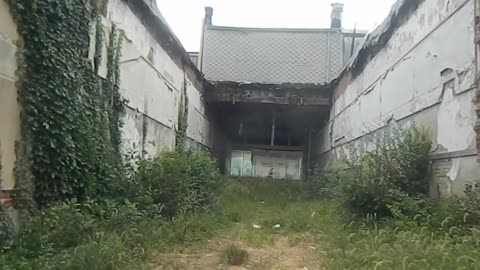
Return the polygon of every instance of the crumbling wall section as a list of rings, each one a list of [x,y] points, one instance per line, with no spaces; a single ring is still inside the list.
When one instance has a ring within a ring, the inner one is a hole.
[[[6,0],[0,0],[0,206],[13,207],[13,201],[10,192],[15,188],[15,175],[14,171],[16,159],[15,147],[15,143],[20,137],[20,113],[21,109],[20,105],[17,101],[17,90],[15,84],[18,79],[16,74],[17,66],[17,61],[16,54],[18,47],[19,37],[16,24],[13,18]]]
[[[399,0],[387,20],[379,28],[369,35],[356,56],[344,71],[335,90],[329,123],[317,135],[316,159],[324,167],[342,166],[344,160],[352,156],[370,150],[372,138],[390,124],[396,123],[405,126],[415,124],[427,127],[430,130],[434,147],[432,155],[432,166],[442,168],[433,171],[433,185],[438,196],[449,196],[453,194],[460,194],[470,185],[479,181],[480,167],[474,162],[476,153],[476,136],[474,128],[477,119],[473,101],[475,97],[475,49],[473,40],[474,34],[474,0],[425,0],[421,1]]]
[[[203,97],[204,79],[191,61],[187,54],[168,26],[158,10],[154,1],[140,0],[135,1],[125,0],[109,0],[106,15],[104,21],[107,26],[113,24],[121,31],[124,38],[120,62],[121,82],[121,91],[127,102],[126,108],[125,123],[123,129],[124,147],[125,151],[141,153],[149,156],[175,149],[176,133],[179,128],[179,115],[180,105],[183,98],[182,94],[185,93],[188,100],[188,115],[186,137],[186,144],[198,148],[199,144],[206,148],[211,148],[213,143],[213,126],[206,115]]]
[[[479,82],[480,78],[480,49],[480,0],[475,0],[475,33],[476,55],[476,80],[477,88],[476,92],[475,109],[477,117],[477,123],[476,121],[475,131],[477,135],[476,140],[478,156],[477,154],[477,158],[480,163],[480,86]]]

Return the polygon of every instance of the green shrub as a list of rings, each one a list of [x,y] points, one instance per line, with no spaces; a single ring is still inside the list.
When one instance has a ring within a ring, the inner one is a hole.
[[[41,215],[32,217],[18,236],[14,247],[18,253],[24,256],[38,256],[53,251],[77,246],[87,240],[89,235],[94,231],[94,216],[87,212],[82,210],[82,205],[74,200],[67,202],[58,204],[44,211]]]
[[[137,181],[142,185],[147,192],[146,194],[152,198],[154,204],[160,204],[164,206],[164,214],[170,218],[178,214],[183,213],[196,211],[207,208],[215,202],[220,185],[220,175],[215,165],[215,163],[210,157],[208,153],[186,151],[188,152],[173,152],[167,153],[150,161],[145,161],[140,164]]]
[[[15,231],[14,230],[14,226],[11,219],[4,208],[0,206],[0,250],[9,246],[12,242],[14,238]]]
[[[122,232],[127,230],[136,224],[147,218],[148,214],[145,210],[139,209],[137,204],[129,201],[120,202],[112,200],[105,200],[104,202],[98,203],[92,205],[91,211],[94,211],[97,216],[102,224],[104,226],[115,232]]]
[[[429,154],[431,147],[428,132],[415,126],[406,130],[395,128],[384,133],[382,137],[375,143],[375,150],[364,154],[358,162],[352,162],[348,171],[342,174],[342,196],[348,209],[354,213],[363,216],[375,214],[379,218],[390,216],[398,217],[414,213],[419,209],[415,198],[407,204],[403,203],[408,198],[416,197],[422,199],[428,192],[428,182]]]
[[[345,172],[340,171],[336,170],[327,171],[319,170],[315,169],[309,177],[305,183],[304,188],[304,194],[307,199],[336,199],[340,198],[343,194],[341,188],[342,180],[345,176]]]

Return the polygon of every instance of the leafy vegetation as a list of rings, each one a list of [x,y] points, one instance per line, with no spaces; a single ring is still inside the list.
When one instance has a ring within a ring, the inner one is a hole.
[[[94,196],[96,192],[106,192],[104,184],[121,176],[122,168],[118,149],[120,144],[119,133],[123,103],[118,92],[119,75],[118,62],[121,40],[115,28],[110,35],[110,40],[107,67],[107,81],[103,82],[97,73],[102,57],[103,30],[98,23],[95,1],[79,0],[70,0],[34,1],[18,0],[9,2],[18,26],[18,30],[22,37],[22,48],[19,60],[19,99],[22,106],[22,147],[27,154],[20,156],[20,163],[27,164],[21,169],[31,171],[22,175],[28,175],[34,186],[35,194],[23,194],[35,198],[36,202],[41,206],[74,198],[82,199],[88,196]],[[96,50],[93,63],[89,58],[90,32],[97,21],[96,34]],[[27,181],[25,177],[20,180]]]
[[[193,213],[184,213],[171,218],[162,215],[162,210],[152,212],[148,204],[128,201],[86,201],[81,203],[73,201],[60,204],[44,212],[41,216],[34,218],[13,244],[6,248],[0,256],[0,261],[5,269],[115,269],[148,268],[151,260],[155,266],[174,264],[176,259],[156,261],[160,254],[190,247],[200,249],[210,240],[225,235],[254,248],[270,247],[277,236],[286,236],[293,245],[311,238],[317,244],[316,255],[322,266],[328,269],[479,269],[480,249],[478,218],[478,196],[472,194],[467,198],[456,198],[441,202],[428,200],[426,213],[398,218],[375,219],[373,214],[363,218],[348,215],[341,200],[308,199],[305,195],[305,187],[301,182],[291,181],[240,179],[226,179],[221,182],[219,201],[204,211]],[[228,253],[233,257],[241,257],[237,251],[227,252],[229,244],[219,250],[219,259],[225,259]],[[159,174],[164,175],[162,159],[156,159],[147,165],[150,169],[162,167]],[[248,251],[249,264],[256,265],[258,259]],[[271,265],[267,258],[262,258],[262,264]],[[251,224],[260,225],[255,229]],[[242,245],[237,248],[246,250]]]
[[[428,194],[428,179],[429,157],[431,146],[428,131],[415,127],[404,129],[394,127],[384,133],[371,143],[374,150],[366,153],[356,160],[348,161],[349,167],[343,171],[325,172],[317,172],[311,179],[309,187],[311,197],[330,198],[340,198],[348,210],[353,214],[361,216],[374,215],[378,218],[407,216],[417,213],[423,206],[423,200]]]
[[[16,238],[9,242],[1,242],[4,246],[0,258],[2,269],[110,269],[129,268],[145,260],[149,252],[162,249],[177,244],[203,239],[215,226],[211,215],[207,221],[204,214],[194,213],[211,208],[215,203],[221,181],[213,160],[205,153],[195,152],[173,152],[154,159],[137,161],[138,168],[123,185],[123,190],[113,184],[110,190],[115,191],[115,196],[100,197],[78,201],[74,199],[62,203],[58,203],[30,219]]]
[[[341,206],[342,217],[339,221],[349,225],[325,227],[329,229],[320,235],[323,243],[329,243],[327,251],[330,269],[480,269],[479,215],[480,206],[478,194],[472,193],[463,198],[452,198],[441,201],[427,198],[428,184],[428,156],[431,146],[427,131],[415,127],[406,130],[395,128],[385,133],[374,145],[374,150],[365,154],[355,162],[350,161],[347,170],[315,174],[307,187],[317,191],[310,193],[310,197],[324,198],[335,201]]]
[[[178,115],[178,126],[176,134],[176,149],[181,151],[185,149],[186,145],[186,140],[187,138],[186,133],[188,125],[188,113],[189,101],[187,93],[187,83],[185,80],[183,87],[181,95],[179,110]]]
[[[150,161],[141,161],[137,176],[137,181],[142,186],[149,187],[138,192],[138,196],[149,196],[153,203],[163,205],[164,214],[171,218],[177,215],[190,212],[196,212],[204,210],[215,202],[218,192],[220,184],[219,180],[220,176],[213,160],[209,158],[208,154],[203,152],[183,151],[177,151],[175,152],[167,153]]]

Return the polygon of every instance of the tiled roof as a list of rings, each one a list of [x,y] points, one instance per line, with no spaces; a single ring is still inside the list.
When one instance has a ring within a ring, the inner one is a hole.
[[[336,78],[342,69],[344,64],[343,53],[343,35],[340,30],[330,29],[271,29],[206,26],[204,37],[202,70],[207,80],[218,81],[242,81],[262,83],[327,83]]]

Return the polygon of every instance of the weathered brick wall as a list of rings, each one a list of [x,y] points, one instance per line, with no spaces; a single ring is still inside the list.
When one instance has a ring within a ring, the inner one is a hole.
[[[10,191],[0,191],[0,207],[9,208],[10,208],[14,206],[14,200],[12,196]]]

